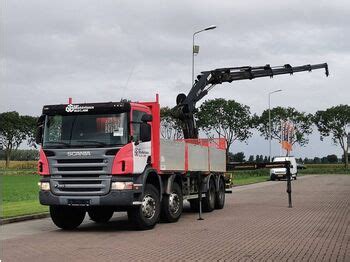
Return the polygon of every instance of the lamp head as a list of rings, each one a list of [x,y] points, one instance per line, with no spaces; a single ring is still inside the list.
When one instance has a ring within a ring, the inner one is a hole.
[[[215,29],[216,27],[216,25],[212,25],[204,29],[205,31]]]

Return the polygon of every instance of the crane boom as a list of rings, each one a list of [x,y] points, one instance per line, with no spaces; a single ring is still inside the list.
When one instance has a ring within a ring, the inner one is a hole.
[[[202,99],[215,85],[227,82],[230,83],[233,81],[244,80],[251,80],[255,78],[265,77],[269,77],[271,78],[276,75],[288,74],[292,75],[294,73],[306,71],[310,72],[315,69],[324,69],[327,77],[329,74],[327,62],[322,64],[296,66],[294,67],[289,64],[285,64],[284,66],[278,66],[272,67],[269,65],[253,67],[248,66],[224,68],[220,68],[208,71],[204,71],[200,74],[189,92],[187,96],[182,93],[178,95],[176,101],[177,105],[173,109],[173,115],[182,122],[182,127],[184,138],[198,138],[198,130],[195,123],[194,114],[196,103]]]

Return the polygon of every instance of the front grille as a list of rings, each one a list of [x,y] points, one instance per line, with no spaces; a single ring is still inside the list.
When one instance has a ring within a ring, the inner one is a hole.
[[[85,163],[103,163],[103,159],[58,159],[57,162],[59,164],[64,164]]]
[[[90,152],[85,155],[74,155],[69,152],[75,152],[75,149],[59,149],[53,150],[55,154],[53,157],[49,157],[48,159],[51,177],[50,182],[52,193],[56,195],[75,196],[92,196],[105,195],[110,191],[111,181],[111,176],[115,155],[107,155],[105,152],[113,149],[111,148],[92,148],[84,150],[80,149],[84,152]],[[120,150],[114,148],[113,150]]]
[[[71,167],[67,166],[65,167],[58,167],[58,171],[102,171],[103,169],[103,167],[89,166],[80,166],[76,167],[78,166]]]
[[[112,159],[94,158],[73,158],[61,159],[52,159],[52,175],[59,175],[63,177],[74,177],[78,176],[83,177],[93,177],[110,174],[111,171],[108,165],[109,163],[111,164]]]
[[[102,178],[91,179],[83,178],[63,178],[51,179],[51,188],[53,193],[57,195],[103,195],[108,193],[110,188],[110,178],[106,177]]]

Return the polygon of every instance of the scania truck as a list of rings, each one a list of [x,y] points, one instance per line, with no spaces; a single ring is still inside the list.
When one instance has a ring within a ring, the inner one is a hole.
[[[51,218],[56,225],[63,229],[73,229],[79,226],[87,213],[94,222],[101,223],[109,221],[114,212],[126,211],[130,220],[140,229],[151,229],[161,219],[167,222],[176,222],[182,214],[184,200],[188,200],[192,209],[202,209],[208,212],[225,207],[226,142],[224,138],[199,139],[194,115],[196,103],[204,97],[213,86],[226,82],[285,74],[324,68],[328,76],[328,64],[319,64],[293,67],[289,65],[274,67],[268,66],[223,68],[202,72],[188,94],[179,94],[176,99],[177,105],[172,109],[173,115],[182,124],[183,139],[175,140],[163,140],[160,136],[160,107],[158,94],[153,102],[133,102],[73,103],[70,99],[67,104],[45,105],[39,118],[36,142],[41,145],[38,172],[41,177],[39,184],[40,190],[39,195],[40,203],[49,206]]]

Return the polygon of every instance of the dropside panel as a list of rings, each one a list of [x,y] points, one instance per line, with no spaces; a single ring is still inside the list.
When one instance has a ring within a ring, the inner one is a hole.
[[[163,171],[184,171],[185,169],[185,144],[186,143],[177,141],[165,140],[161,139],[163,140],[160,140],[160,170]]]

